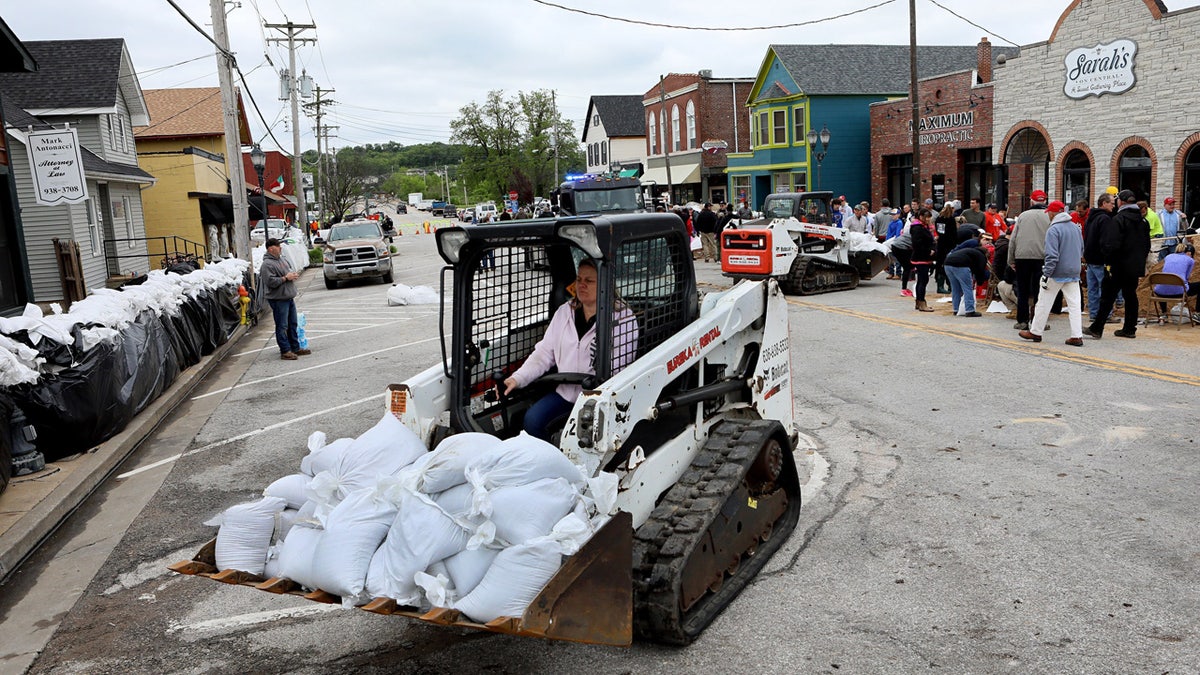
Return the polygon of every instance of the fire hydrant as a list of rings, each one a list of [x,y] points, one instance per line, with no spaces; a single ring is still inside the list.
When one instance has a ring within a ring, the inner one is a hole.
[[[238,292],[240,305],[241,319],[241,325],[250,325],[250,322],[248,314],[248,309],[250,302],[249,294],[244,285],[239,285]]]

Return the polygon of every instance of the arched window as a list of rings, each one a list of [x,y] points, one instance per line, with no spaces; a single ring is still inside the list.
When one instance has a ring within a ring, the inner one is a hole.
[[[671,146],[675,152],[682,150],[680,130],[680,112],[677,105],[673,105],[671,111]]]
[[[1185,214],[1190,220],[1200,213],[1200,144],[1196,144],[1187,152],[1184,162],[1184,180],[1183,209]]]
[[[658,135],[657,114],[652,111],[648,117],[648,124],[650,147],[650,155],[658,154]]]
[[[688,149],[694,149],[698,147],[697,142],[697,135],[695,109],[694,102],[689,100],[686,106],[686,121],[687,143]]]
[[[1091,204],[1090,188],[1091,176],[1091,165],[1086,153],[1078,149],[1069,152],[1063,161],[1062,199],[1070,209],[1077,201],[1084,200]]]
[[[1118,188],[1133,190],[1139,200],[1145,200],[1149,201],[1151,192],[1152,160],[1147,149],[1139,145],[1132,145],[1121,154],[1118,164]]]

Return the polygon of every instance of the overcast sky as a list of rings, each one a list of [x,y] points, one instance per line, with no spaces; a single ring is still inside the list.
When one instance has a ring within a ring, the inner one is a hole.
[[[755,77],[769,44],[908,44],[908,1],[894,0],[869,10],[884,0],[782,0],[775,2],[734,2],[710,0],[365,0],[242,0],[228,15],[232,47],[267,123],[260,121],[247,100],[252,132],[268,149],[276,146],[264,129],[268,126],[290,152],[289,104],[278,100],[278,71],[288,65],[286,47],[264,41],[282,34],[262,27],[264,23],[316,24],[301,36],[318,39],[297,49],[298,64],[323,88],[334,88],[337,103],[326,123],[339,126],[335,147],[392,141],[407,144],[449,140],[449,123],[464,104],[483,100],[490,89],[508,92],[555,89],[561,109],[579,130],[591,94],[642,94],[657,83],[660,74],[711,69],[716,77]],[[12,0],[3,11],[4,20],[22,41],[124,37],[143,89],[217,86],[212,46],[165,0]],[[1046,40],[1069,0],[938,0],[939,4],[996,34],[989,38],[995,45],[1028,44]],[[921,44],[975,44],[985,33],[927,0],[917,0],[918,39]],[[212,32],[209,0],[176,0],[176,4],[208,33]],[[550,3],[631,20],[689,26],[689,30],[646,26],[581,14],[552,7]],[[866,11],[808,26],[758,30],[734,29],[811,21],[858,10]],[[315,148],[310,119],[302,120],[302,148]],[[1178,9],[1200,3],[1175,1],[1167,6]],[[733,16],[729,8],[754,9]],[[726,28],[706,32],[695,27]]]

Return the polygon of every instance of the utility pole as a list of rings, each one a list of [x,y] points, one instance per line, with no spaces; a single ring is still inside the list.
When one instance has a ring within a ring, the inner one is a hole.
[[[920,129],[919,130],[920,116],[918,85],[917,39],[916,14],[916,0],[910,0],[910,99],[912,106],[911,116],[912,168],[912,200],[916,200],[919,205],[923,205],[923,197],[920,192],[921,186]]]
[[[235,256],[244,260],[250,260],[250,255],[246,184],[239,132],[237,96],[233,83],[234,60],[229,49],[224,0],[210,0],[210,7],[214,29],[214,38],[221,50],[216,54],[221,95],[224,126],[225,160],[233,211],[233,243]]]
[[[554,130],[552,140],[554,156],[554,177],[551,183],[551,190],[559,188],[559,156],[558,147],[559,143],[558,132],[558,113],[556,101],[556,90],[552,90],[552,105],[554,117],[552,121]]]
[[[315,24],[297,24],[290,21],[285,24],[265,24],[265,28],[277,30],[287,36],[283,38],[268,38],[268,42],[287,43],[289,54],[289,86],[292,120],[294,184],[297,202],[297,222],[307,230],[307,216],[302,175],[302,165],[300,141],[299,106],[299,82],[296,69],[296,55],[295,48],[297,43],[315,42],[315,39],[301,38],[296,37],[305,30],[315,30]]]
[[[673,201],[673,189],[670,156],[670,148],[671,134],[667,133],[666,122],[667,124],[665,103],[666,99],[665,92],[665,77],[660,75],[660,109],[659,113],[660,123],[659,127],[662,131],[662,136],[664,139],[663,147],[665,155],[665,162],[668,190],[668,199]]]
[[[317,146],[317,174],[315,184],[318,197],[316,201],[326,206],[325,201],[326,194],[322,180],[324,157],[322,153],[322,119],[327,113],[323,111],[323,107],[336,104],[337,102],[323,97],[336,92],[331,89],[322,89],[319,85],[314,87],[314,101],[303,104],[309,115],[315,119],[316,123],[314,130]]]

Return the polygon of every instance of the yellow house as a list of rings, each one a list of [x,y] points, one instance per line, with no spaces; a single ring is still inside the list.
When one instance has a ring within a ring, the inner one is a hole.
[[[159,182],[142,192],[149,255],[152,267],[160,267],[167,256],[174,253],[191,254],[202,260],[215,253],[227,258],[230,254],[233,216],[231,192],[225,162],[225,138],[220,89],[212,87],[147,90],[143,91],[151,123],[134,129],[139,167],[157,177]],[[250,145],[251,137],[243,103],[239,93],[237,102],[240,145]]]

